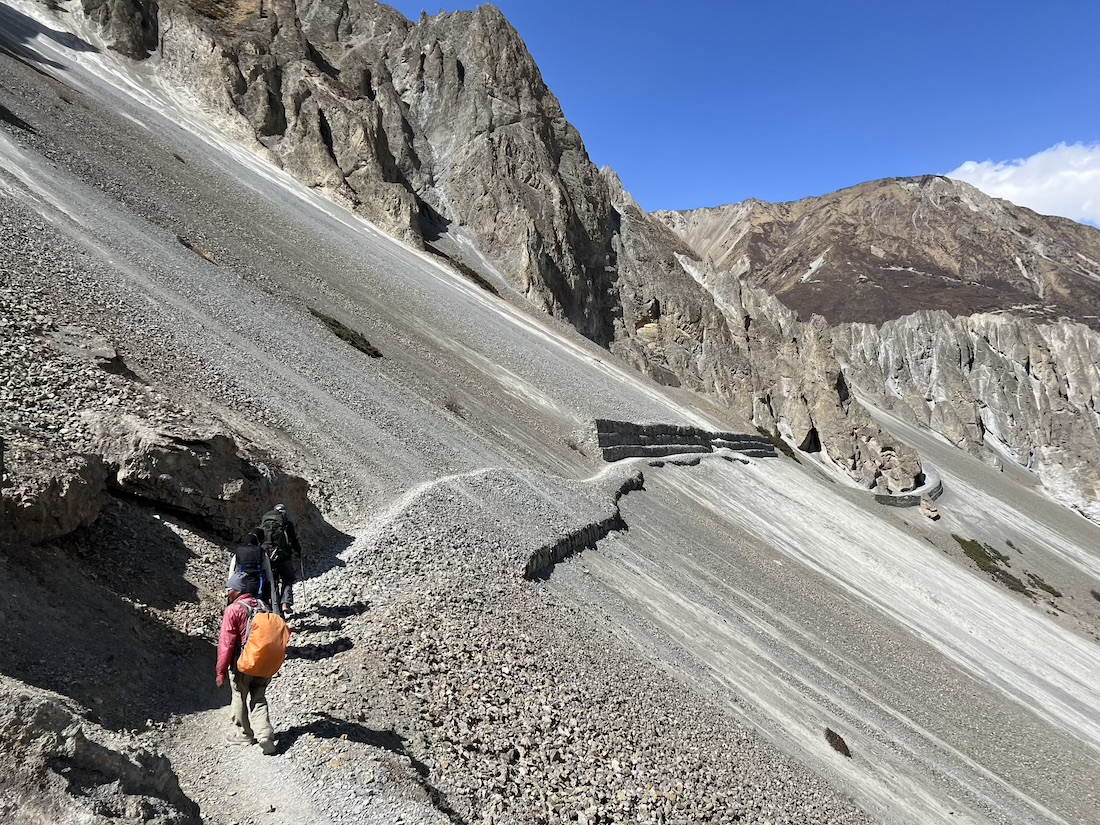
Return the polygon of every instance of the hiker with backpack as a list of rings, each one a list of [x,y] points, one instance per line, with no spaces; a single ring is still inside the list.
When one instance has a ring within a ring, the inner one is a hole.
[[[249,590],[278,614],[282,616],[276,592],[276,579],[270,558],[263,546],[265,535],[261,528],[256,528],[245,536],[230,562],[228,575],[238,572],[244,573],[250,586]]]
[[[294,524],[287,515],[285,505],[277,504],[274,509],[265,514],[260,522],[264,537],[264,544],[268,549],[280,592],[276,594],[284,616],[290,616],[294,600],[293,585],[297,580],[296,569],[302,569],[302,553]]]
[[[224,612],[219,638],[216,671],[216,684],[219,689],[229,682],[232,694],[232,713],[236,730],[229,735],[228,742],[237,745],[259,744],[263,753],[268,756],[275,752],[274,732],[270,720],[266,691],[272,677],[277,673],[285,659],[290,633],[284,621],[269,611],[250,589],[254,586],[245,573],[236,570],[227,581],[227,606]]]

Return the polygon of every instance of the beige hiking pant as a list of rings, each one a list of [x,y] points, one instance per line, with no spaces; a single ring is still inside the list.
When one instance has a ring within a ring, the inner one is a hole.
[[[261,741],[273,739],[273,733],[266,696],[266,688],[270,682],[270,678],[256,677],[231,670],[232,713],[234,721],[243,735]]]

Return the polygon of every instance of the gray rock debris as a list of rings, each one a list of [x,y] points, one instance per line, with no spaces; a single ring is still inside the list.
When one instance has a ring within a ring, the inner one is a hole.
[[[447,803],[466,821],[527,822],[783,822],[866,823],[867,818],[822,781],[734,722],[731,716],[658,667],[583,610],[515,574],[517,566],[540,550],[579,535],[615,514],[617,497],[631,481],[630,468],[614,465],[590,481],[567,481],[535,473],[488,470],[442,481],[419,491],[370,528],[342,558],[345,565],[308,582],[302,592],[317,615],[343,615],[340,631],[352,642],[319,672],[292,664],[276,689],[294,697],[295,724],[358,731],[379,728],[379,713],[406,720],[401,735],[405,752],[423,764],[426,780],[446,795]],[[291,755],[314,759],[316,748],[295,745]],[[357,615],[348,615],[347,605],[360,605]]]
[[[0,435],[4,450],[4,481],[0,503],[0,540],[23,544],[52,540],[94,522],[112,491],[146,499],[180,515],[199,520],[216,533],[235,539],[255,524],[258,503],[282,501],[297,514],[309,512],[307,482],[286,473],[268,459],[246,451],[224,427],[195,423],[192,416],[140,382],[104,370],[117,367],[117,350],[94,331],[58,323],[48,296],[2,288],[0,292],[0,359],[5,365],[6,381],[0,385]]]

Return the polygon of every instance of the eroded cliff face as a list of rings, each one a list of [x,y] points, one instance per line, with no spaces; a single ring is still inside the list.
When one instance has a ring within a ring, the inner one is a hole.
[[[407,242],[432,244],[443,236],[471,238],[481,255],[464,262],[477,269],[484,260],[534,306],[562,318],[661,383],[711,394],[758,426],[823,451],[862,484],[892,491],[912,488],[921,470],[916,456],[882,435],[842,387],[828,337],[775,306],[720,308],[697,272],[703,263],[685,242],[634,203],[612,172],[597,170],[517,33],[494,7],[409,21],[387,6],[365,1],[271,0],[263,4],[166,1],[145,8],[144,27],[155,18],[160,57],[157,70],[165,82],[192,95],[230,136],[249,145],[310,186],[317,187]],[[120,39],[124,53],[138,33]]]
[[[841,325],[832,330],[833,343],[854,389],[875,404],[940,433],[957,446],[996,461],[1005,456],[1034,471],[1046,489],[1058,499],[1092,519],[1100,521],[1100,334],[1082,324],[1066,321],[1044,325],[1007,315],[981,314],[956,319],[943,312],[922,312],[877,326],[862,324]]]
[[[607,188],[516,31],[496,8],[426,17],[414,25],[392,8],[366,0],[336,4],[327,0],[269,0],[263,3],[209,4],[168,0],[157,7],[160,59],[157,70],[166,82],[191,94],[231,136],[254,147],[306,184],[322,190],[399,238],[416,243],[462,228],[513,287],[540,308],[571,321],[587,337],[607,345],[618,306],[613,288],[615,213]]]
[[[754,297],[759,286],[811,321],[808,326],[832,342],[815,348],[838,356],[857,396],[944,435],[955,445],[992,460],[1012,460],[1033,470],[1050,494],[1093,519],[1100,517],[1100,418],[1097,414],[1100,308],[1100,230],[1047,216],[986,196],[966,183],[928,175],[924,178],[875,181],[818,198],[781,205],[750,201],[712,209],[658,213],[659,219],[712,266],[709,289],[735,307],[765,306],[772,298]],[[799,351],[807,379],[814,373],[814,347]],[[782,307],[768,313],[778,320]]]
[[[864,407],[854,398],[835,353],[831,329],[819,315],[811,323],[800,322],[794,313],[772,296],[715,270],[710,263],[682,256],[681,264],[708,293],[721,312],[732,346],[725,359],[740,390],[730,402],[762,429],[778,433],[805,452],[818,453],[863,485],[886,493],[912,489],[924,477],[917,453],[879,430]]]

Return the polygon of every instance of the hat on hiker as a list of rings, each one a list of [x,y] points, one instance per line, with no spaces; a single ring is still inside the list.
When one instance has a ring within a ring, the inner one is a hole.
[[[280,503],[275,506],[275,510],[281,513],[286,514],[286,508],[284,504]]]
[[[252,593],[254,588],[254,584],[244,572],[239,570],[232,573],[227,580],[226,591],[236,591],[242,593]]]

